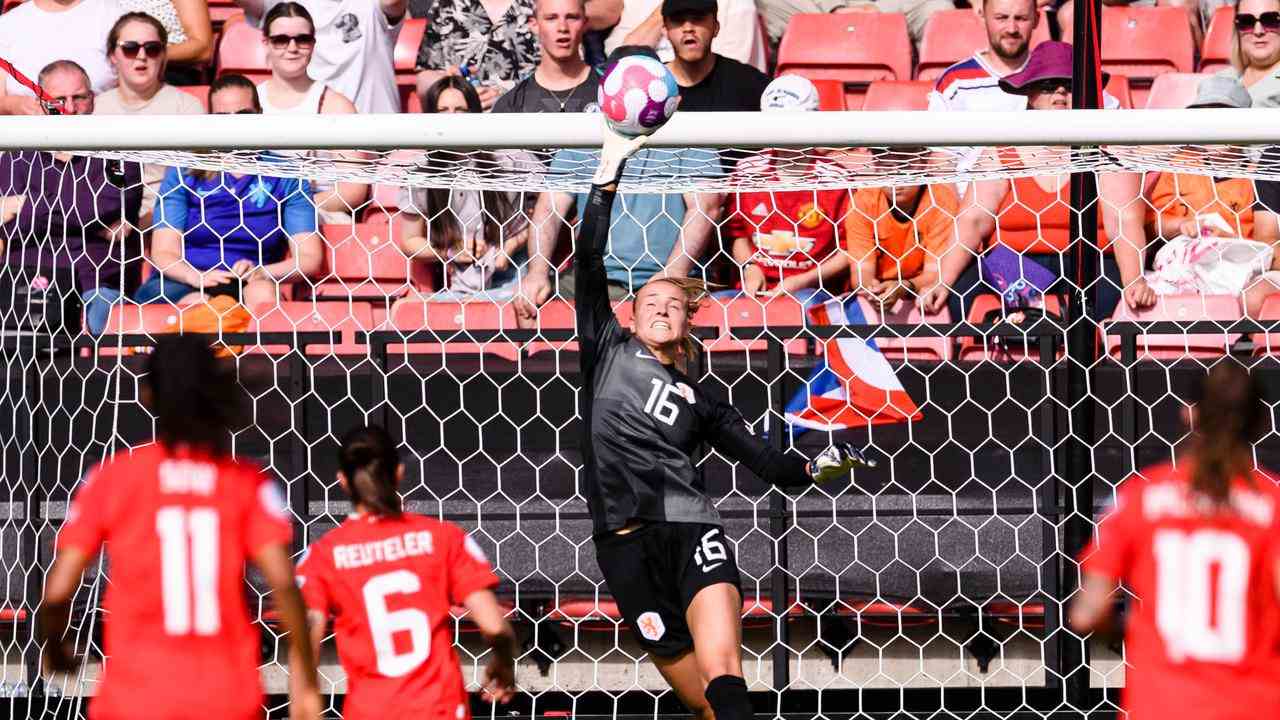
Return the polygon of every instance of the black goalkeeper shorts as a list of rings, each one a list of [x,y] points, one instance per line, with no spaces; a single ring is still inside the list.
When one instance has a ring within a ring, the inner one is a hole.
[[[720,526],[688,523],[650,522],[626,534],[607,533],[595,537],[597,560],[608,588],[641,647],[651,654],[663,657],[678,656],[693,647],[693,639],[686,621],[685,611],[696,594],[705,587],[728,582],[741,591],[739,572],[732,546]]]

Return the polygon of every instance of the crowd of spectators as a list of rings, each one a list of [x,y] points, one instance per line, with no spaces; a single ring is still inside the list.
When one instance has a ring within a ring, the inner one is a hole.
[[[655,274],[700,275],[723,285],[720,297],[787,295],[813,303],[851,290],[885,306],[915,302],[923,312],[968,319],[976,295],[991,291],[1009,250],[1035,285],[1071,276],[1069,176],[1065,173],[952,184],[909,184],[853,190],[623,193],[615,205],[606,264],[611,297],[624,299]],[[11,264],[56,263],[73,269],[90,332],[103,332],[112,305],[125,300],[189,304],[226,294],[251,307],[307,296],[305,284],[319,279],[325,259],[322,225],[356,222],[371,196],[370,186],[119,163],[41,152],[0,155],[0,236]],[[240,75],[221,74],[202,100],[178,88],[211,57],[210,14],[203,0],[30,0],[0,15],[0,56],[37,80],[43,99],[14,75],[0,83],[0,113],[161,114],[219,113],[330,114],[398,112],[402,105],[391,54],[411,6],[403,0],[234,0],[261,32],[269,76],[256,83]],[[601,71],[584,48],[595,34],[611,59],[642,53],[665,61],[680,85],[682,111],[808,112],[818,108],[817,90],[794,74],[769,81],[766,48],[794,12],[904,12],[917,40],[926,17],[951,4],[946,0],[890,0],[816,3],[725,0],[437,0],[422,11],[429,20],[417,56],[415,90],[424,113],[593,113]],[[515,301],[518,319],[528,324],[552,297],[572,299],[573,267],[557,262],[586,200],[582,195],[407,187],[400,192],[394,236],[428,298]],[[1152,249],[1170,240],[1216,232],[1269,243],[1280,242],[1280,224],[1266,203],[1280,194],[1270,183],[1189,173],[1100,173],[1099,238],[1107,249],[1097,311],[1107,315],[1121,302],[1137,310],[1157,301],[1146,279]],[[979,10],[988,43],[941,73],[929,98],[930,112],[1060,110],[1072,107],[1072,47],[1059,41],[1031,42],[1048,6],[1037,0],[985,0]],[[1193,107],[1263,107],[1280,105],[1280,0],[1239,0],[1231,67],[1202,82]],[[748,157],[692,148],[672,152],[641,150],[629,163],[630,172],[714,176],[727,174],[820,176],[843,160],[826,152],[771,150]],[[1013,148],[899,148],[896,156],[950,156],[963,167],[1066,166],[1065,150]],[[527,154],[426,155],[426,161],[506,166],[534,163],[562,177],[588,180],[595,161],[587,151],[561,150],[538,159]],[[1275,286],[1261,281],[1243,297],[1244,310],[1255,313]],[[1226,230],[1203,223],[1205,216],[1219,217]],[[357,152],[315,151],[356,159]]]

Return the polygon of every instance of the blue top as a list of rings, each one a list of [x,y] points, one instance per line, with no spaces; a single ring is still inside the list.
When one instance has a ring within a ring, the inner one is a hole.
[[[605,252],[604,263],[608,280],[629,285],[633,291],[662,269],[678,239],[686,211],[684,196],[679,193],[619,193],[613,206],[608,243]],[[656,178],[661,177],[713,177],[723,175],[720,157],[714,150],[684,149],[667,150],[641,149],[626,164],[626,173]],[[566,175],[572,180],[589,182],[598,164],[597,151],[561,150],[553,158],[549,173]],[[580,215],[586,209],[587,193],[576,195],[576,207]]]
[[[218,173],[207,179],[169,167],[161,184],[154,214],[155,225],[182,232],[184,259],[197,270],[204,271],[216,268],[229,269],[237,260],[248,259],[259,266],[283,260],[289,247],[288,238],[297,233],[313,232],[318,228],[309,182],[299,179]]]

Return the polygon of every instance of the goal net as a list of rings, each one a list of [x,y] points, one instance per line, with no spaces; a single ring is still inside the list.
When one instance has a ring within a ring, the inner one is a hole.
[[[1073,634],[1063,616],[1079,576],[1075,558],[1119,484],[1131,471],[1174,456],[1189,384],[1213,362],[1239,362],[1274,375],[1280,300],[1271,296],[1280,176],[1268,123],[1253,111],[1197,110],[1012,114],[861,113],[678,115],[628,164],[613,217],[607,267],[620,318],[630,317],[629,292],[664,270],[705,277],[716,289],[694,319],[702,350],[692,372],[779,447],[810,455],[834,439],[867,446],[881,463],[846,486],[783,494],[712,450],[700,462],[741,564],[746,681],[770,714],[987,717],[1108,709],[1125,678],[1123,646]],[[165,332],[202,332],[234,361],[252,404],[252,422],[234,432],[234,448],[278,477],[295,518],[298,553],[351,511],[335,480],[337,439],[355,423],[384,423],[401,445],[408,508],[461,523],[486,552],[501,580],[499,593],[520,638],[517,712],[663,716],[682,711],[618,614],[597,567],[582,487],[570,248],[601,135],[598,117],[463,116],[122,118],[6,118],[0,133],[0,296],[5,384],[0,403],[3,492],[0,694],[80,717],[103,669],[101,596],[111,571],[103,560],[84,578],[73,613],[74,642],[89,661],[76,676],[41,679],[33,619],[68,501],[88,467],[150,439],[153,419],[138,399],[147,346]],[[245,589],[263,640],[262,678],[277,716],[287,684],[285,645],[265,586],[251,575]],[[474,686],[487,663],[479,635],[460,610],[452,622],[465,679]],[[336,716],[346,687],[330,638],[322,654],[322,684]],[[1256,446],[1259,464],[1277,461],[1273,432]],[[538,313],[522,315],[520,297],[545,291]]]

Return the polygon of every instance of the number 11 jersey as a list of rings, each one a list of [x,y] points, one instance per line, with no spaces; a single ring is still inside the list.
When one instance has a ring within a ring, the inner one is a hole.
[[[1164,464],[1143,471],[1125,482],[1118,493],[1116,507],[1100,522],[1097,541],[1080,556],[1084,572],[1121,581],[1138,598],[1129,604],[1126,626],[1126,675],[1124,705],[1131,720],[1159,720],[1186,717],[1208,720],[1280,717],[1280,602],[1276,588],[1276,566],[1280,559],[1280,490],[1271,476],[1255,471],[1250,484],[1238,479],[1232,486],[1228,509],[1214,508],[1190,490],[1190,478],[1183,469]]]
[[[347,676],[348,689],[344,707],[344,718],[465,720],[470,717],[468,700],[453,643],[454,635],[451,607],[461,605],[471,593],[496,586],[498,581],[480,547],[456,525],[405,512],[399,517],[354,515],[312,544],[298,567],[298,579],[307,608],[333,617],[339,657]]]

